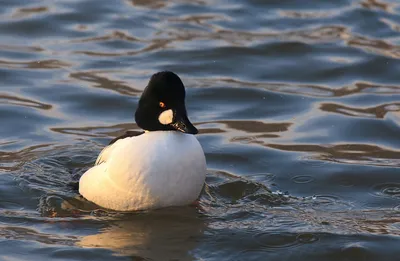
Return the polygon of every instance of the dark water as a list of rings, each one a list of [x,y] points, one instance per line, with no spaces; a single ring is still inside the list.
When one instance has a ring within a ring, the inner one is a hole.
[[[393,0],[285,0],[213,1],[209,0],[139,1],[73,0],[0,0],[0,260],[336,260],[399,260],[400,249],[400,2]],[[207,185],[201,196],[200,208],[186,207],[139,213],[122,214],[104,211],[79,199],[71,184],[94,162],[101,148],[113,138],[129,129],[137,130],[132,117],[140,95],[152,73],[169,69],[179,74],[188,88],[187,93],[189,115],[201,132],[198,137],[205,151],[208,165]]]

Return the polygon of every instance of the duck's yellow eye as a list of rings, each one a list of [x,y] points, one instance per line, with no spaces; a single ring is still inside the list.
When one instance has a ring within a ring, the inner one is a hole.
[[[165,108],[166,106],[164,102],[159,102],[159,105],[161,108]]]

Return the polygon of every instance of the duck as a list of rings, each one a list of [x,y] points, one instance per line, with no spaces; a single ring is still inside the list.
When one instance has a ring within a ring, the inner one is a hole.
[[[197,128],[189,121],[185,104],[185,86],[178,75],[170,71],[162,71],[152,75],[140,98],[135,114],[135,120],[138,126],[145,131],[138,133],[132,131],[114,139],[100,153],[93,167],[87,170],[79,179],[79,192],[86,200],[90,201],[103,208],[118,211],[136,211],[190,205],[196,202],[204,186],[206,173],[206,161],[204,152],[201,145],[195,136],[198,132]]]

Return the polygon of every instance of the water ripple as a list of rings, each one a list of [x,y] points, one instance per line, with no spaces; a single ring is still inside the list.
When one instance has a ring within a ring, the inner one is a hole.
[[[0,104],[9,104],[23,106],[40,109],[46,110],[50,110],[52,107],[52,105],[48,104],[46,104],[36,101],[25,98],[18,97],[10,95],[4,94],[0,94]]]
[[[295,151],[312,153],[314,154],[313,158],[317,160],[322,160],[340,163],[366,165],[400,167],[400,151],[383,148],[376,146],[364,144],[348,144],[328,146],[306,144],[294,144],[290,145],[276,144],[266,144],[266,146],[285,151]]]
[[[385,104],[367,108],[353,108],[349,106],[340,105],[340,104],[327,103],[323,103],[320,108],[321,110],[333,113],[336,113],[348,116],[357,117],[372,118],[376,118],[380,119],[384,118],[387,113],[393,111],[400,111],[400,103],[393,103]]]

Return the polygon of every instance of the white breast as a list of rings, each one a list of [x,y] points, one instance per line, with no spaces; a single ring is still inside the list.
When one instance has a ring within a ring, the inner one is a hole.
[[[87,199],[105,208],[122,211],[160,208],[170,206],[177,206],[190,204],[198,197],[204,183],[206,170],[205,156],[201,146],[195,136],[172,131],[158,131],[146,133],[136,137],[132,137],[119,140],[104,151],[99,157],[98,162],[103,162],[91,168],[81,177],[79,185],[79,192]]]

